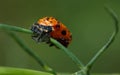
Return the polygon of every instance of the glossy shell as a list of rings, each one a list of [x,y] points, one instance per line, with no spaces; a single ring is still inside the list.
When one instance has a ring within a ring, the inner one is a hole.
[[[31,29],[34,33],[35,34],[37,34],[36,38],[35,36],[34,39],[38,38],[37,39],[36,41],[40,42],[40,40],[43,42],[45,42],[51,45],[51,46],[54,45],[50,42],[49,38],[53,38],[57,40],[59,42],[66,47],[68,47],[68,46],[72,40],[72,34],[71,33],[65,25],[60,22],[56,19],[52,17],[45,17],[41,19],[40,19],[34,24],[33,25]],[[47,41],[46,39],[47,37]]]

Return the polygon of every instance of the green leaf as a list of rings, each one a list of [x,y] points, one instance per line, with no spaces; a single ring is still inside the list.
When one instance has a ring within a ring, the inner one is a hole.
[[[38,71],[27,69],[14,68],[8,67],[0,67],[0,75],[53,75],[51,74],[46,72]]]

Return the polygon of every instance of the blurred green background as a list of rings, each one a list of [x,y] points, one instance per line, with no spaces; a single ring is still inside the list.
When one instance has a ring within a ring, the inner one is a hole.
[[[63,23],[69,28],[72,33],[73,37],[72,43],[70,44],[68,48],[82,61],[86,64],[92,57],[106,42],[112,33],[114,29],[114,23],[112,19],[109,15],[104,9],[104,5],[107,4],[117,13],[118,17],[120,16],[120,0],[0,0],[0,23],[8,24],[12,25],[26,28],[30,29],[31,25],[39,19],[45,16],[51,16],[55,17]],[[0,66],[5,66],[16,67],[33,69],[38,70],[42,70],[38,63],[20,48],[18,44],[10,37],[6,34],[5,35],[4,30],[0,30]],[[74,72],[78,70],[77,66],[73,63],[69,57],[63,52],[53,47],[49,47],[49,46],[43,43],[44,44],[36,44],[36,42],[31,39],[31,35],[22,33],[17,33],[17,35],[23,39],[29,47],[31,47],[35,52],[39,54],[41,58],[55,70],[58,72]],[[120,31],[115,41],[108,49],[97,61],[92,69],[92,72],[97,73],[120,73],[120,38]]]

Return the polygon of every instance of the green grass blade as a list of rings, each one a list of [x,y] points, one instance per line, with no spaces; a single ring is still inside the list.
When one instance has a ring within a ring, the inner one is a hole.
[[[81,69],[85,66],[84,65],[72,52],[66,48],[61,44],[55,40],[51,38],[51,40],[50,38],[51,42],[55,44],[55,45],[66,53],[66,55],[68,55],[77,66]]]
[[[13,31],[26,33],[31,34],[32,34],[32,31],[28,29],[23,28],[15,26],[13,26],[5,24],[0,24],[0,29]]]
[[[114,42],[115,38],[116,37],[119,30],[119,26],[118,25],[119,23],[118,18],[116,14],[112,9],[107,6],[105,6],[105,8],[108,13],[109,15],[110,13],[110,15],[114,21],[115,22],[114,26],[115,24],[115,29],[108,41],[95,55],[94,56],[88,63],[87,66],[89,68],[93,67],[92,66],[96,61],[107,49],[110,45]]]
[[[26,42],[22,42],[24,41],[18,37],[15,33],[11,32],[7,33],[18,43],[21,48],[23,48],[23,50],[31,56],[40,64],[42,68],[48,72],[49,72],[56,75],[56,72],[52,70],[54,69],[51,68],[41,60],[38,54],[36,53],[30,48],[24,43]]]
[[[15,68],[7,67],[0,67],[0,75],[54,75],[46,72],[32,70],[26,69]]]

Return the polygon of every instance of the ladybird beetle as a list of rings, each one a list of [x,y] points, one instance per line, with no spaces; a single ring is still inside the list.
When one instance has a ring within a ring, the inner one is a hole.
[[[45,17],[41,19],[40,19],[35,23],[32,25],[31,29],[33,32],[32,38],[36,41],[39,42],[45,42],[51,46],[55,45],[51,42],[50,43],[50,38],[52,38],[56,40],[62,44],[63,46],[68,47],[68,46],[72,40],[72,34],[71,33],[65,25],[60,22],[56,19],[52,17]]]

